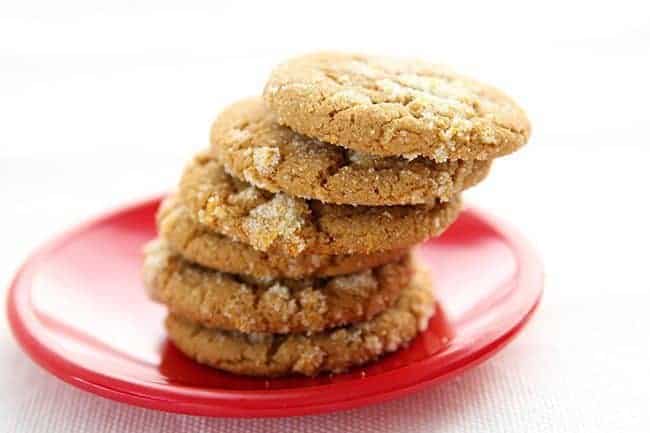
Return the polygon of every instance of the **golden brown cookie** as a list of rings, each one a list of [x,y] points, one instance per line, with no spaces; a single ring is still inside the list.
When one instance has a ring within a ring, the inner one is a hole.
[[[285,192],[291,195],[330,203],[364,205],[372,206],[428,203],[438,198],[444,201],[449,200],[461,191],[481,181],[488,173],[491,161],[461,160],[438,163],[426,158],[418,157],[411,160],[401,157],[378,157],[311,139],[275,122],[275,116],[265,107],[261,98],[250,98],[234,104],[222,112],[213,125],[211,136],[212,151],[229,173],[258,187],[274,192]]]
[[[261,278],[292,278],[334,276],[352,273],[391,262],[405,255],[406,249],[385,251],[367,255],[358,254],[346,255],[327,255],[303,254],[293,257],[277,253],[270,254],[256,250],[246,244],[238,242],[205,227],[195,221],[187,208],[178,202],[173,196],[163,202],[157,214],[157,223],[160,236],[166,240],[172,248],[188,260],[207,267],[231,273],[244,274]]]
[[[460,197],[454,197],[450,202],[405,206],[380,206],[374,207],[326,204],[318,201],[301,199],[282,193],[273,193],[260,189],[227,174],[222,166],[208,155],[200,153],[187,167],[182,177],[178,195],[182,203],[190,209],[193,217],[200,223],[241,242],[247,243],[257,250],[279,252],[293,256],[301,254],[367,254],[383,251],[405,248],[444,231],[457,217],[461,208]]]
[[[312,376],[322,372],[341,372],[355,366],[361,365],[407,345],[421,331],[426,329],[429,319],[434,313],[435,307],[430,284],[414,283],[402,292],[395,305],[366,322],[310,335],[302,334],[250,334],[206,328],[175,315],[169,315],[165,323],[170,340],[185,354],[200,363],[238,374],[261,376],[273,376],[299,374]]]
[[[370,319],[393,304],[402,289],[408,286],[413,272],[407,256],[392,263],[352,274],[334,277],[291,279],[263,279],[220,272],[187,262],[171,250],[165,242],[156,240],[146,247],[143,275],[152,298],[166,305],[171,313],[205,326],[248,333],[253,332],[277,333],[316,332],[324,329]]]
[[[498,90],[457,74],[444,67],[415,60],[386,58],[340,53],[316,53],[292,59],[274,70],[264,90],[264,98],[269,107],[277,116],[277,121],[302,134],[363,152],[383,156],[408,155],[412,157],[420,155],[442,162],[452,159],[490,159],[513,152],[527,141],[531,127],[523,110],[510,98]]]

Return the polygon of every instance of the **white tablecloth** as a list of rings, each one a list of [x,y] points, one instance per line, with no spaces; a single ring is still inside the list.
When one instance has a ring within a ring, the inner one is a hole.
[[[3,307],[0,311],[0,432],[96,433],[313,431],[318,432],[405,432],[450,431],[606,433],[650,431],[650,280],[648,276],[650,153],[648,126],[650,43],[647,4],[621,1],[607,7],[591,2],[477,2],[471,7],[460,2],[418,2],[412,14],[400,15],[409,2],[366,5],[348,1],[316,9],[311,2],[249,4],[206,1],[202,8],[186,3],[114,1],[97,9],[87,2],[3,2],[0,11],[0,293],[29,252],[62,229],[114,206],[173,187],[185,159],[206,143],[209,123],[218,108],[240,97],[258,92],[272,64],[298,52],[331,47],[391,54],[410,54],[448,62],[507,89],[528,109],[534,124],[534,135],[526,150],[496,163],[491,178],[468,194],[468,201],[511,221],[534,242],[544,259],[547,275],[545,297],[535,318],[510,346],[486,363],[452,381],[396,401],[340,413],[297,418],[248,420],[214,419],[168,414],[122,405],[78,390],[41,371],[20,351],[7,329]]]

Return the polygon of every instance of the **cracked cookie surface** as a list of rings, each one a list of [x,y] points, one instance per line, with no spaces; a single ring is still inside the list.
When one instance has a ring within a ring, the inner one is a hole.
[[[170,313],[165,322],[170,340],[185,354],[200,363],[237,374],[260,376],[275,376],[297,374],[312,376],[322,372],[342,372],[352,367],[364,364],[407,345],[418,333],[426,329],[430,318],[434,313],[435,307],[430,284],[425,278],[418,278],[407,288],[402,291],[395,305],[366,322],[312,334],[290,334],[286,335],[258,333],[250,334],[206,328]]]
[[[378,206],[374,207],[330,204],[293,197],[283,193],[274,193],[255,187],[228,174],[220,163],[203,152],[195,157],[185,170],[180,183],[178,194],[180,201],[191,210],[192,215],[199,223],[261,251],[278,252],[294,256],[301,254],[366,254],[409,247],[429,237],[442,233],[457,217],[461,208],[460,198],[456,196],[448,202],[405,206]]]
[[[234,104],[224,110],[213,124],[211,135],[212,152],[230,174],[266,190],[337,204],[350,204],[370,206],[416,204],[428,203],[438,198],[447,201],[463,190],[481,181],[488,173],[491,161],[470,160],[466,161],[460,160],[437,163],[428,158],[418,157],[411,160],[401,157],[378,157],[322,142],[297,133],[275,122],[275,116],[264,104],[261,98],[249,98]]]
[[[185,261],[163,241],[155,240],[147,245],[143,271],[145,283],[153,299],[166,305],[171,313],[206,327],[245,332],[279,333],[316,332],[329,328],[367,320],[390,307],[397,298],[401,290],[408,286],[412,275],[410,260],[407,256],[387,264],[351,274],[333,277],[290,279],[257,278],[249,276],[239,276],[213,270]]]
[[[367,255],[363,254],[326,255],[304,254],[293,257],[277,253],[270,254],[256,250],[246,244],[235,241],[203,226],[192,218],[188,209],[177,201],[174,196],[164,200],[157,214],[157,224],[160,236],[167,241],[172,249],[176,251],[189,261],[225,272],[239,274],[244,274],[264,278],[291,278],[331,276],[347,274],[395,261],[406,254],[406,249],[381,252]]]
[[[264,90],[264,98],[268,106],[277,116],[277,121],[302,134],[363,152],[382,156],[407,155],[411,157],[419,155],[442,162],[452,159],[478,159],[487,160],[513,152],[527,141],[531,128],[525,113],[511,98],[494,88],[457,74],[445,67],[408,59],[396,59],[340,53],[317,53],[295,58],[277,67],[273,72]]]

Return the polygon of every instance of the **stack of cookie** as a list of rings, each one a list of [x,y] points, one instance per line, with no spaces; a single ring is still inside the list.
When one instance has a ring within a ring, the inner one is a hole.
[[[443,231],[453,222],[461,210],[460,192],[484,179],[494,158],[514,151],[526,142],[531,128],[521,108],[499,91],[455,74],[446,69],[419,62],[330,53],[304,56],[288,62],[274,70],[262,96],[243,100],[223,110],[213,125],[210,148],[194,157],[183,174],[178,191],[164,201],[158,214],[159,239],[147,246],[144,277],[154,299],[167,305],[170,313],[166,321],[169,337],[181,351],[199,362],[234,373],[267,376],[343,371],[406,345],[426,326],[435,309],[429,281],[409,256],[410,247]]]

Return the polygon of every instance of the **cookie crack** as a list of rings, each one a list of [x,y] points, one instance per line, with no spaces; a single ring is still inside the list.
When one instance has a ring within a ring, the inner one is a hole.
[[[460,116],[471,122],[478,119],[494,121],[488,113],[483,114],[477,109],[477,105],[482,98],[499,107],[499,111],[503,111],[505,104],[488,95],[483,95],[468,86],[463,86],[470,94],[471,103],[460,99],[438,94],[429,90],[424,90],[410,84],[392,78],[389,73],[376,65],[372,65],[372,68],[382,70],[384,77],[378,80],[350,82],[343,81],[332,72],[322,67],[318,68],[322,74],[342,88],[338,91],[353,91],[361,89],[373,93],[379,93],[383,92],[376,81],[385,80],[396,86],[406,89],[410,94],[402,95],[402,97],[393,97],[385,94],[379,101],[369,96],[369,104],[355,104],[349,107],[328,111],[328,116],[332,118],[345,111],[360,105],[376,105],[386,103],[397,104],[408,110],[412,118],[418,120],[422,119],[421,115],[413,114],[407,106],[417,99],[416,93],[420,93],[437,97],[449,99],[472,111],[464,113]],[[462,80],[441,74],[427,74],[419,72],[413,75],[430,79],[442,80],[447,84],[462,83]],[[495,122],[496,126],[501,127],[515,135],[524,135],[525,131],[504,124],[500,122]],[[461,114],[461,110],[456,109],[453,113],[436,112],[436,116],[452,119]],[[321,104],[325,101],[331,102],[333,95],[325,98],[321,97],[317,103]]]
[[[268,367],[274,363],[275,356],[281,348],[287,337],[277,335],[273,335],[271,342],[268,346],[265,355],[265,365]]]
[[[314,228],[316,232],[326,237],[322,240],[327,244],[329,244],[334,241],[332,237],[324,228],[320,220],[320,214],[318,208],[318,204],[313,200],[307,200],[307,204],[310,211],[310,221]]]

